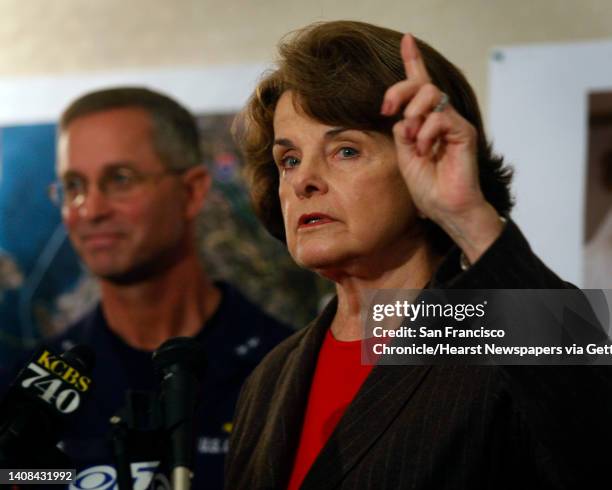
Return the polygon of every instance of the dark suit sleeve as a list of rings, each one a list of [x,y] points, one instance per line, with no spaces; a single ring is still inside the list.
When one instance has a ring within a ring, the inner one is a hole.
[[[501,235],[467,271],[461,271],[459,266],[460,256],[460,250],[456,248],[452,250],[436,272],[432,281],[432,286],[440,288],[467,289],[554,289],[570,288],[574,286],[561,279],[542,262],[533,252],[526,239],[513,221],[508,219]]]
[[[612,371],[610,366],[500,366],[500,372],[530,431],[533,450],[544,481],[553,488],[596,488],[592,485],[606,473],[608,451],[601,450],[612,441]],[[470,289],[574,289],[576,294],[570,293],[573,301],[580,303],[585,299],[574,286],[562,280],[537,257],[516,225],[510,219],[498,240],[464,273],[458,268],[459,252],[455,250],[441,266],[433,280],[438,287]],[[598,322],[588,304],[577,304],[576,308],[587,314],[571,317],[572,328],[585,332]],[[600,327],[589,334],[599,341],[604,330]]]

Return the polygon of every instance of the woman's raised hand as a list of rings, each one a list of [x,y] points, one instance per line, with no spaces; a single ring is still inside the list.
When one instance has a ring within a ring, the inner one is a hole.
[[[463,250],[471,262],[476,261],[501,232],[502,225],[494,208],[485,200],[479,184],[477,154],[477,133],[474,127],[455,110],[445,94],[432,82],[415,41],[409,33],[402,38],[401,51],[407,78],[389,87],[384,97],[381,113],[391,116],[403,111],[403,119],[395,124],[393,130],[399,167],[416,206],[423,215],[439,224]]]

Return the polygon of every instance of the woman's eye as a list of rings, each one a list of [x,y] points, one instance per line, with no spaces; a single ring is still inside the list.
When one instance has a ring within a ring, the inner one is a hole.
[[[359,151],[351,147],[344,147],[339,150],[338,154],[339,154],[341,158],[352,158],[358,155],[359,155]]]
[[[281,166],[283,169],[292,168],[298,165],[299,164],[299,160],[297,157],[293,156],[286,156],[280,160]]]

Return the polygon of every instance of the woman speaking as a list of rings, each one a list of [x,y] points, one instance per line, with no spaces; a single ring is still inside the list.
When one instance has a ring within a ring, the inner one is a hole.
[[[261,81],[237,123],[237,138],[244,152],[256,212],[270,232],[285,243],[296,263],[336,282],[337,295],[317,319],[276,348],[252,375],[241,393],[226,471],[227,489],[320,489],[570,488],[590,465],[578,453],[559,450],[567,443],[582,443],[574,437],[589,424],[575,411],[577,370],[464,366],[367,366],[360,363],[364,290],[440,288],[562,288],[566,285],[536,257],[508,214],[511,207],[509,185],[511,174],[488,146],[474,92],[458,69],[431,47],[411,36],[360,22],[341,21],[316,24],[296,32],[281,44],[279,66]]]

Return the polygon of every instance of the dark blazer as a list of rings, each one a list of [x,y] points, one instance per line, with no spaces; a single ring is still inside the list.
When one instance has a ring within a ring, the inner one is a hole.
[[[612,434],[605,413],[612,414],[611,383],[607,368],[553,366],[549,367],[513,366],[389,366],[377,365],[371,372],[306,476],[301,488],[305,490],[345,489],[457,489],[593,488],[588,483],[605,468],[604,459],[594,445]],[[289,338],[270,353],[246,383],[240,398],[226,466],[226,489],[231,490],[286,489],[291,473],[319,350],[336,310],[335,299],[311,325]],[[452,251],[432,279],[431,286],[451,288],[554,288],[567,287],[532,252],[518,229],[509,221],[502,235],[475,265],[462,274],[458,266],[458,251]]]

